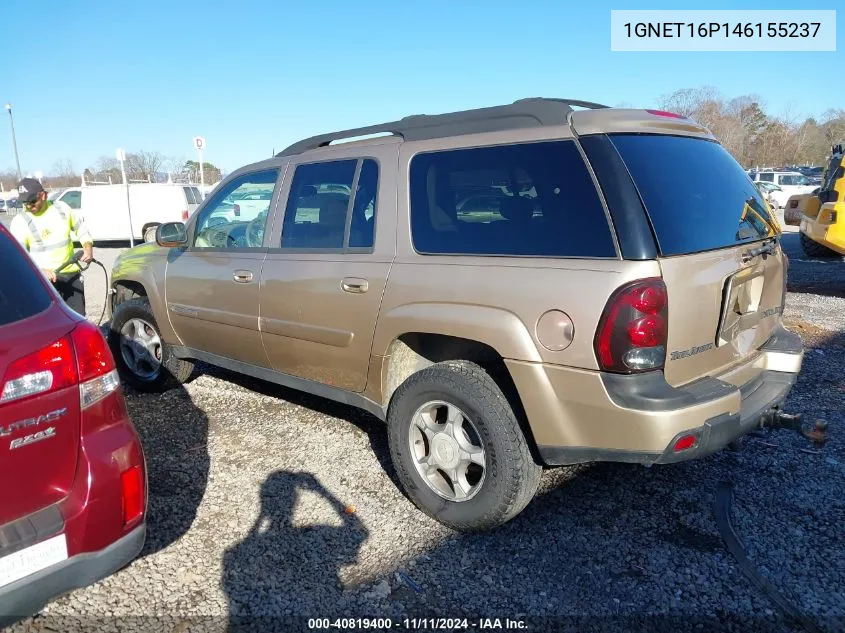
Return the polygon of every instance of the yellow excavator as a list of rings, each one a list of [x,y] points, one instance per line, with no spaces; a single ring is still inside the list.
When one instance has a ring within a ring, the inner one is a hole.
[[[799,227],[801,244],[805,253],[811,257],[842,258],[845,254],[845,154],[842,143],[832,147],[832,152],[819,189],[810,194],[791,195],[784,209],[784,224]]]

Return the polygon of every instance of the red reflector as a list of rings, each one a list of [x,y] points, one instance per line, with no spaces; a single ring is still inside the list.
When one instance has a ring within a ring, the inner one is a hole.
[[[136,465],[121,473],[122,513],[123,524],[128,525],[142,516],[144,511],[144,489],[143,472],[140,465]]]
[[[695,444],[697,439],[695,435],[686,435],[677,440],[673,448],[674,452],[680,452],[692,448]]]
[[[76,352],[80,382],[84,382],[103,375],[115,369],[115,365],[113,357],[100,330],[93,324],[88,321],[83,321],[72,331],[71,336]]]
[[[687,118],[680,114],[660,110],[656,110],[648,109],[647,112],[653,115],[658,116],[673,118]]]

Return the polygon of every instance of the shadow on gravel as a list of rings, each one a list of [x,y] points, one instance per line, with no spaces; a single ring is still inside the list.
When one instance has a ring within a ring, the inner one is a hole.
[[[402,489],[390,458],[385,423],[363,410],[285,387],[213,366],[203,364],[196,369],[206,375],[214,376],[266,396],[283,400],[297,406],[303,407],[324,415],[340,419],[355,425],[367,435],[374,453],[383,469],[396,487],[401,493]]]
[[[207,442],[208,434],[208,419],[205,413],[195,405],[187,391],[182,386],[160,394],[140,394],[124,386],[129,411],[143,444],[147,464],[149,489],[147,538],[141,557],[156,553],[177,541],[191,528],[206,490],[209,472],[210,460]]]
[[[261,486],[261,512],[247,538],[224,553],[221,584],[229,604],[229,631],[260,630],[288,630],[278,618],[285,613],[310,613],[317,617],[327,614],[338,602],[344,590],[339,575],[340,567],[356,563],[361,545],[368,539],[369,532],[354,513],[349,513],[340,501],[333,495],[310,473],[279,470],[271,474]],[[315,494],[327,501],[339,517],[339,525],[294,525],[294,511],[303,493]]]

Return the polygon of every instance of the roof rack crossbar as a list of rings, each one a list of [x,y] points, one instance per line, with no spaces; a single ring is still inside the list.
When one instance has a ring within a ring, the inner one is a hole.
[[[582,107],[592,109],[604,109],[610,106],[584,101],[571,99],[534,97],[521,99],[507,105],[494,106],[441,114],[429,115],[421,114],[408,116],[396,121],[313,136],[294,143],[275,156],[280,157],[293,155],[328,145],[338,140],[383,133],[388,133],[407,141],[438,138],[453,135],[498,131],[520,128],[554,125],[568,125],[568,115],[573,111],[573,107]]]

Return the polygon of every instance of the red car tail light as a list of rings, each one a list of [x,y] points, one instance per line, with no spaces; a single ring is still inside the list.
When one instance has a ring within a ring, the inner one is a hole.
[[[136,521],[143,516],[145,508],[145,497],[144,474],[140,465],[135,465],[126,470],[121,473],[121,495],[122,517],[123,525],[126,526]]]
[[[79,384],[81,409],[86,409],[117,389],[120,385],[113,357],[100,330],[89,321],[82,321],[69,334],[35,352],[16,360],[10,364],[3,378],[0,404],[55,391]]]
[[[4,403],[54,391],[74,385],[78,382],[78,376],[73,347],[70,339],[66,336],[48,345],[37,351],[16,360],[9,365],[3,379],[0,403]]]
[[[187,222],[189,218],[189,211],[187,210],[183,210],[181,214],[181,215],[183,222]]]
[[[602,370],[618,373],[633,373],[662,368],[665,364],[668,315],[668,299],[666,287],[662,279],[653,278],[633,282],[618,289],[610,298],[598,326],[594,343],[596,355]]]
[[[120,384],[114,360],[103,335],[97,327],[88,321],[82,321],[70,334],[76,353],[80,387],[80,403],[83,410],[98,402],[119,388]]]

